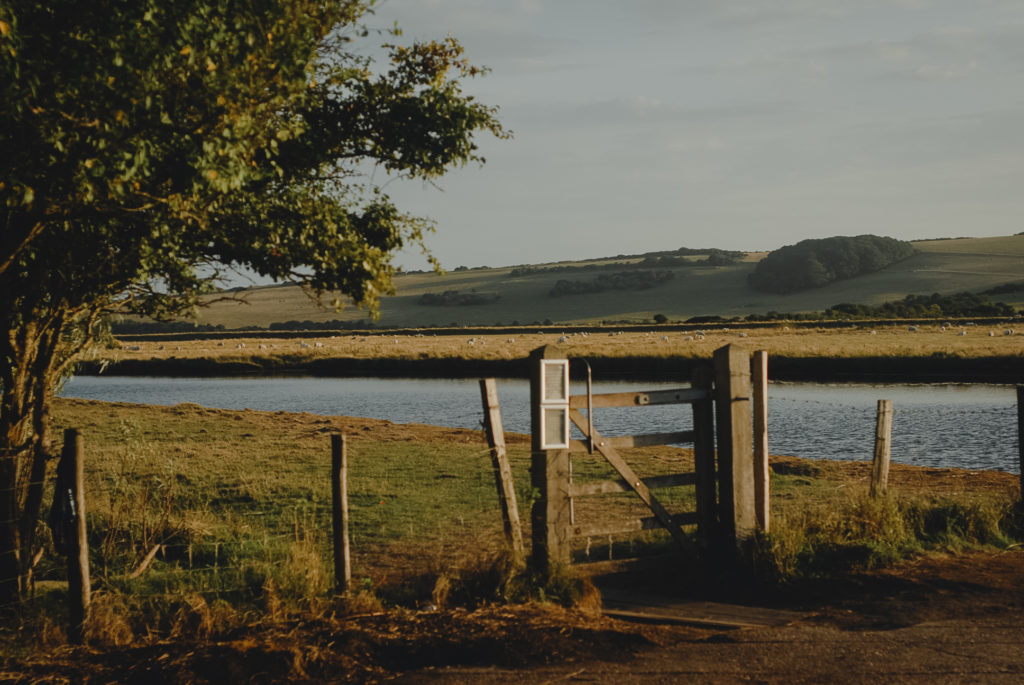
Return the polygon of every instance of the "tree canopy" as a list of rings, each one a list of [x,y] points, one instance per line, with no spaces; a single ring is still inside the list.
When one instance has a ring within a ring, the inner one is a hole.
[[[853,237],[841,236],[819,239],[810,239],[780,248],[770,253],[758,263],[749,277],[749,284],[756,289],[776,293],[788,293],[821,286],[831,282],[877,271],[891,264],[905,259],[914,253],[914,248],[910,243],[891,238],[872,235],[862,235]]]
[[[54,0],[0,0],[0,316],[6,324],[0,420],[0,603],[12,597],[15,575],[23,583],[33,551],[43,476],[51,450],[47,424],[52,389],[74,354],[90,341],[104,312],[117,308],[157,315],[183,311],[228,268],[245,267],[265,276],[302,282],[314,296],[336,291],[369,308],[391,288],[392,256],[403,245],[421,243],[427,221],[403,213],[367,173],[382,168],[388,175],[432,179],[456,165],[479,160],[476,134],[506,135],[493,109],[464,94],[461,83],[483,72],[467,62],[456,39],[400,45],[398,31],[383,35],[366,29],[367,0]]]

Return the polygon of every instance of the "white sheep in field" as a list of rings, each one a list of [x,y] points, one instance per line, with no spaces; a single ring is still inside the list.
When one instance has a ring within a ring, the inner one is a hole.
[[[1012,329],[1007,329],[1004,331],[1004,335],[1011,336],[1009,335],[1014,335],[1015,331]]]
[[[262,343],[259,343],[258,345],[258,349],[264,350],[262,349],[267,349],[267,345]]]
[[[747,337],[747,333],[743,332],[739,333],[739,335],[740,338],[745,338]]]
[[[918,327],[916,326],[909,326],[908,329],[908,331],[912,332],[916,332],[918,331]]]
[[[662,337],[661,335],[661,341],[668,341],[669,339],[667,335],[663,335]]]
[[[967,331],[965,330],[961,330],[958,335],[961,336],[965,336],[967,335]]]
[[[872,335],[877,335],[877,331],[873,330],[871,330],[869,334]]]
[[[245,348],[245,344],[243,343],[239,343],[236,345],[236,349],[241,349]]]
[[[695,338],[691,335],[684,337],[685,342],[686,341],[691,341]]]
[[[515,342],[515,338],[511,338],[511,337],[507,339],[507,343],[510,344],[514,344]]]
[[[325,345],[321,342],[317,342],[313,345],[317,348],[323,348],[324,346]]]
[[[567,343],[568,342],[568,338],[567,337],[563,335],[564,336],[559,337],[557,342],[561,344]]]
[[[304,342],[300,342],[300,347],[306,349],[304,348],[309,348],[310,346],[308,343]]]

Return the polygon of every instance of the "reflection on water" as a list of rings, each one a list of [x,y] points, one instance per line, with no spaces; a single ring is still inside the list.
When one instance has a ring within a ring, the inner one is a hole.
[[[771,383],[769,397],[769,434],[771,453],[798,456],[870,460],[873,448],[876,400],[891,399],[895,407],[892,456],[894,462],[931,466],[1018,471],[1016,396],[1013,387],[982,385],[878,385]],[[215,408],[305,412],[330,415],[350,415],[455,427],[479,428],[483,419],[478,382],[471,380],[347,378],[151,378],[86,376],[73,378],[64,389],[63,396],[110,401],[170,405],[187,402]],[[601,409],[595,412],[595,428],[607,435],[684,430],[691,428],[690,408],[686,404],[637,408]],[[498,380],[498,389],[504,425],[507,431],[529,432],[529,386],[525,380]],[[597,382],[594,392],[671,388],[676,384],[637,382]],[[572,393],[585,393],[583,384],[574,383]]]

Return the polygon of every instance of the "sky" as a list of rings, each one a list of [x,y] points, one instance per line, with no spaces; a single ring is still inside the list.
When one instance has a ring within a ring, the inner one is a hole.
[[[511,140],[478,139],[487,164],[462,167],[431,184],[394,182],[386,188],[402,209],[437,221],[427,244],[443,266],[499,266],[696,247],[765,251],[810,238],[870,233],[903,239],[1003,235],[1024,232],[1024,1],[1005,0],[382,0],[368,23],[385,28],[398,21],[405,41],[455,36],[472,63],[490,68],[489,75],[465,83],[465,90],[481,102],[499,107],[499,119],[514,134]],[[416,250],[395,260],[407,269],[425,268]]]

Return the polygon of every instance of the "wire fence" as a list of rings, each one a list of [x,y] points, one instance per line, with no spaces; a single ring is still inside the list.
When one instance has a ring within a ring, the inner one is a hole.
[[[256,441],[256,433],[244,432],[241,443],[230,435],[210,446],[181,451],[149,424],[122,427],[126,439],[86,447],[86,508],[91,574],[94,588],[153,598],[193,593],[222,598],[255,596],[270,586],[294,594],[327,593],[334,587],[333,566],[330,432],[324,431],[262,452],[254,448],[247,459],[244,443]],[[504,544],[501,512],[490,456],[483,433],[459,430],[454,440],[377,440],[370,436],[351,440],[348,492],[353,578],[358,586],[374,587],[430,574],[449,573],[500,553]],[[36,535],[43,552],[32,572],[34,602],[66,581],[66,564],[45,521],[38,522]],[[521,500],[528,501],[528,449],[524,445],[510,453]],[[45,484],[44,520],[53,498],[52,476]]]

